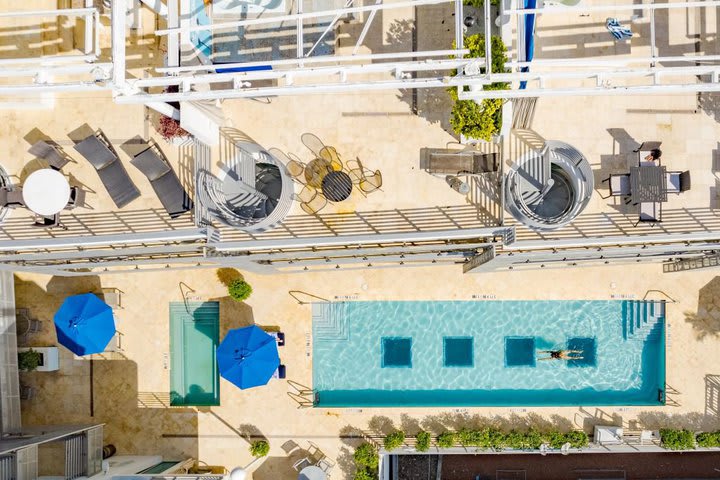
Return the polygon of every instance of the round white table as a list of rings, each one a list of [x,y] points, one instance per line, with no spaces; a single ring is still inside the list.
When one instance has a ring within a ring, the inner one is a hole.
[[[29,209],[38,214],[48,216],[53,215],[64,209],[68,202],[70,197],[70,187],[68,181],[62,173],[53,169],[45,168],[36,171],[29,175],[22,187],[22,193],[24,202]]]
[[[327,474],[323,470],[316,466],[312,465],[304,468],[299,472],[298,480],[327,480]]]

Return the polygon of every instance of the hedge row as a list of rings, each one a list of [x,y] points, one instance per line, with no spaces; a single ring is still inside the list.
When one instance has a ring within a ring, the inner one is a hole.
[[[720,447],[720,431],[710,432],[695,433],[686,429],[661,429],[660,431],[662,446],[667,449],[674,450],[688,450],[696,448],[696,446],[707,448]]]

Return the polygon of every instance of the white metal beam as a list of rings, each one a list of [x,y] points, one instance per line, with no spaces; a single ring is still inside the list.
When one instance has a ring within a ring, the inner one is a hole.
[[[237,21],[212,23],[207,25],[197,25],[179,28],[160,29],[155,31],[156,35],[161,36],[174,34],[176,35],[182,32],[209,31],[233,29],[244,26],[270,24],[296,21],[326,17],[333,17],[338,13],[346,14],[367,13],[377,10],[400,8],[410,8],[423,5],[434,5],[451,2],[457,0],[413,0],[411,1],[403,1],[395,3],[385,3],[377,5],[372,5],[322,11],[306,12],[276,16],[265,16]]]
[[[637,3],[615,4],[600,5],[586,4],[580,4],[573,6],[552,6],[529,9],[523,8],[512,8],[504,11],[504,13],[509,15],[548,14],[562,14],[567,15],[575,13],[603,12],[610,11],[662,10],[685,8],[707,8],[720,6],[720,0],[706,0],[704,1],[672,2],[673,3]]]

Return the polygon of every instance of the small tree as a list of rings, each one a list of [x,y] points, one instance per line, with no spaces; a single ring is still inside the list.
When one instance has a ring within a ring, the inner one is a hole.
[[[270,447],[268,442],[264,440],[258,440],[251,443],[250,448],[250,453],[255,457],[262,457],[266,456],[269,452]]]
[[[450,448],[454,446],[456,442],[456,436],[455,432],[448,431],[440,434],[437,438],[437,443],[438,447],[443,448]]]
[[[236,279],[231,282],[228,286],[228,292],[231,298],[239,302],[246,300],[252,293],[252,287],[245,281],[241,279]]]
[[[30,349],[31,350],[18,352],[18,369],[25,371],[32,371],[38,368],[41,363],[42,357],[41,353]]]

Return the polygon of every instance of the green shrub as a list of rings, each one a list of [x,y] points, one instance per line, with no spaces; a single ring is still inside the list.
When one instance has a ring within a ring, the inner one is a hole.
[[[415,448],[417,452],[424,452],[428,451],[430,447],[431,437],[430,433],[425,431],[421,431],[416,434],[415,438],[416,440],[416,444]]]
[[[685,429],[661,429],[660,431],[662,446],[667,449],[674,450],[689,450],[695,448],[695,436],[693,432]]]
[[[484,0],[464,0],[463,4],[474,7],[477,9],[482,10],[484,7]],[[491,5],[496,5],[496,6],[500,4],[500,0],[490,0]]]
[[[384,439],[384,447],[387,451],[391,451],[403,445],[405,440],[405,434],[402,430],[397,430],[387,435]]]
[[[377,450],[375,446],[369,443],[364,443],[357,447],[354,453],[354,460],[359,470],[363,468],[370,470],[377,470],[378,466],[379,458]]]
[[[715,432],[707,432],[699,433],[696,437],[696,441],[698,446],[707,448],[714,447],[720,447],[720,430]]]
[[[245,300],[251,295],[252,291],[252,287],[248,283],[241,279],[234,279],[228,286],[228,292],[231,298],[235,300],[240,302]]]
[[[26,371],[33,371],[40,365],[42,357],[41,353],[30,349],[31,350],[18,352],[18,369]]]
[[[258,440],[251,443],[250,448],[250,453],[255,457],[262,457],[266,456],[269,452],[270,447],[268,442],[264,440]]]
[[[364,468],[358,468],[353,478],[355,480],[375,480],[377,477],[375,473],[371,472]]]
[[[571,444],[572,448],[581,448],[587,446],[589,442],[588,435],[583,431],[574,430],[564,434],[566,442]]]
[[[456,443],[456,436],[455,432],[446,431],[440,434],[437,438],[437,443],[438,447],[443,448],[448,448],[453,447]]]
[[[483,99],[480,103],[473,100],[459,100],[456,88],[449,88],[450,97],[454,102],[450,117],[450,123],[456,133],[470,137],[489,141],[492,135],[500,131],[502,123],[502,99]],[[501,38],[497,36],[491,36],[491,68],[494,73],[501,73],[509,70],[504,66],[508,59],[507,54],[507,49]],[[464,58],[476,58],[485,56],[485,36],[478,34],[464,37],[464,45],[469,51]],[[509,84],[497,82],[492,84],[483,86],[484,90],[499,90],[509,88]]]

